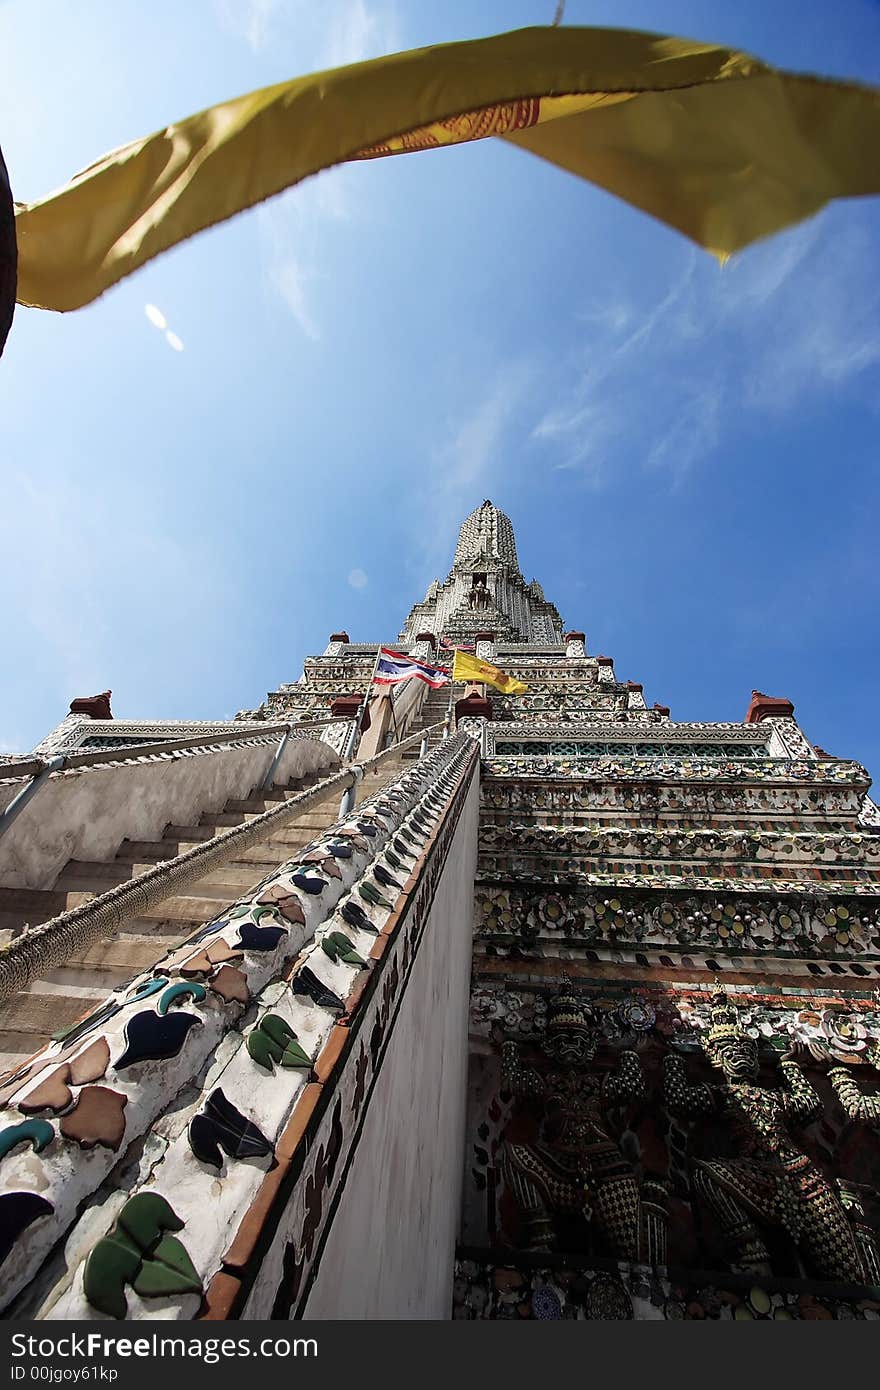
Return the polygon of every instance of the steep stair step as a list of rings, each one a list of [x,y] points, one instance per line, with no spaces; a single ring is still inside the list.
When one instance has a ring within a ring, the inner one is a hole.
[[[54,891],[65,890],[82,892],[87,891],[102,893],[114,885],[132,880],[148,868],[155,868],[155,864],[138,864],[131,861],[83,861],[71,860],[65,867],[56,880]]]
[[[290,858],[289,846],[284,844],[275,845],[272,841],[266,840],[248,849],[239,849],[234,851],[234,859],[230,859],[228,863],[242,869],[247,869],[254,877],[255,882],[275,865]]]
[[[237,898],[247,895],[265,875],[252,865],[241,866],[237,869],[229,864],[224,864],[212,870],[193,885],[193,891],[206,898],[216,899],[220,902],[234,902]],[[268,868],[275,868],[277,863],[271,863]],[[216,904],[212,911],[217,911]]]
[[[155,841],[123,841],[115,857],[115,862],[155,863],[178,857],[183,851],[183,846],[190,847],[205,841],[200,838],[190,838],[186,840],[170,837]]]
[[[215,830],[209,826],[197,825],[187,825],[168,824],[163,834],[163,838],[174,839],[184,839],[190,841],[202,841],[211,839],[215,837]]]
[[[137,973],[153,965],[161,952],[167,948],[168,943],[154,932],[136,935],[125,930],[118,935],[102,939],[79,951],[74,950],[69,959],[69,966],[75,968],[119,972],[125,982]]]
[[[244,824],[256,818],[263,812],[207,812],[200,817],[199,826],[204,827],[226,828]]]
[[[241,799],[230,799],[225,803],[224,810],[231,811],[255,812],[260,814],[282,802],[292,800],[295,794],[280,791],[271,793],[262,793],[258,796],[253,796]]]
[[[95,1000],[71,995],[23,991],[3,1002],[2,1021],[4,1032],[16,1032],[29,1034],[28,1051],[34,1051],[54,1033],[71,1025],[93,1009]],[[37,986],[40,982],[34,981],[32,985]]]
[[[0,912],[13,913],[23,922],[27,922],[32,926],[49,920],[53,917],[94,897],[94,893],[82,890],[77,891],[7,888],[0,888]]]
[[[317,833],[325,829],[338,819],[338,805],[325,810],[317,807],[290,822],[285,826],[279,826],[277,830],[272,830],[270,837],[285,830],[310,831]]]
[[[139,928],[148,924],[152,930],[171,931],[175,924],[183,924],[182,930],[186,936],[189,925],[195,927],[207,922],[217,916],[223,903],[230,900],[228,892],[223,899],[200,892],[201,884],[196,884],[192,894],[177,894],[142,912],[126,926]]]

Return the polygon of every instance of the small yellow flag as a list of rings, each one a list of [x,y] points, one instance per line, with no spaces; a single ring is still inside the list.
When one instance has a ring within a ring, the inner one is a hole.
[[[453,669],[453,681],[481,682],[492,686],[508,694],[522,694],[528,690],[528,686],[512,677],[494,665],[456,648]]]

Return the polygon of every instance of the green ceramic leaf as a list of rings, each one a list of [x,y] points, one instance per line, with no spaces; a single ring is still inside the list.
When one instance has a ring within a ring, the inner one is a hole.
[[[229,912],[228,917],[229,920],[234,920],[246,915],[250,912],[250,905],[241,905],[234,908]]]
[[[366,901],[374,905],[379,905],[391,909],[393,904],[369,883],[359,885],[358,892],[361,897]]]
[[[283,1067],[311,1069],[311,1059],[297,1042],[293,1041],[287,1045],[280,1062]]]
[[[136,1276],[131,1282],[135,1291],[144,1298],[181,1293],[202,1291],[202,1282],[182,1243],[174,1236],[164,1235],[149,1257],[145,1258]]]
[[[118,1228],[132,1238],[138,1249],[144,1252],[148,1251],[163,1231],[174,1231],[182,1229],[184,1224],[176,1215],[166,1200],[159,1193],[138,1193],[126,1203],[117,1219]]]
[[[259,1030],[266,1035],[274,1042],[284,1048],[290,1040],[295,1038],[294,1032],[286,1020],[277,1014],[267,1013],[262,1019],[259,1025]]]
[[[256,1063],[270,1072],[274,1071],[274,1062],[281,1059],[283,1049],[274,1042],[258,1029],[254,1029],[248,1036],[246,1042],[248,1053]]]
[[[366,966],[366,961],[353,949],[349,949],[348,951],[340,953],[340,957],[341,961],[347,964],[357,966]]]
[[[335,963],[339,955],[339,948],[330,936],[322,939],[321,946],[326,955]]]
[[[111,1237],[114,1243],[130,1251],[137,1257],[139,1263],[143,1253],[134,1241],[117,1223],[113,1229]]]
[[[85,1263],[83,1282],[85,1296],[91,1306],[97,1310],[117,1319],[125,1319],[127,1307],[124,1287],[126,1282],[131,1282],[139,1268],[141,1257],[139,1252],[108,1237],[98,1241],[90,1253]]]

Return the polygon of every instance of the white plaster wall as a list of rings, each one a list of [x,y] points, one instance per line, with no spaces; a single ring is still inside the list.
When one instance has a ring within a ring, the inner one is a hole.
[[[464,1156],[467,1062],[467,1012],[472,946],[472,907],[477,843],[478,781],[474,778],[432,906],[426,929],[362,1131],[304,1314],[307,1319],[449,1319],[454,1252],[459,1217]]]
[[[203,812],[220,810],[229,798],[244,798],[262,781],[274,757],[280,737],[265,744],[238,748],[222,747],[188,755],[174,754],[162,759],[91,767],[75,773],[53,775],[0,838],[0,882],[4,887],[50,888],[68,860],[106,861],[113,858],[123,839],[160,840],[166,825],[196,823]],[[274,779],[275,786],[325,768],[328,774],[341,765],[338,754],[317,739],[290,739]],[[17,782],[0,789],[0,808],[8,804],[25,783]]]

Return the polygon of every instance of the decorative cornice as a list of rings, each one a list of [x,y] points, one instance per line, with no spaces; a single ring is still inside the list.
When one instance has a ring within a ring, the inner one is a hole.
[[[593,759],[578,757],[511,756],[486,758],[483,770],[488,777],[511,778],[571,779],[613,781],[647,780],[688,781],[774,782],[784,785],[793,783],[846,784],[866,790],[872,779],[859,763],[841,760],[830,762],[775,759],[736,761],[695,759],[686,761],[667,758],[640,757],[624,758],[600,757]]]
[[[880,883],[875,894],[866,894],[863,888],[844,895],[837,889],[824,893],[800,884],[773,885],[772,895],[753,890],[735,892],[731,885],[696,890],[688,885],[626,883],[618,880],[601,887],[477,882],[475,897],[475,936],[501,945],[505,940],[600,943],[610,946],[650,944],[682,950],[776,952],[793,958],[864,959],[869,968],[859,967],[867,983],[877,975],[871,962],[880,962]]]

